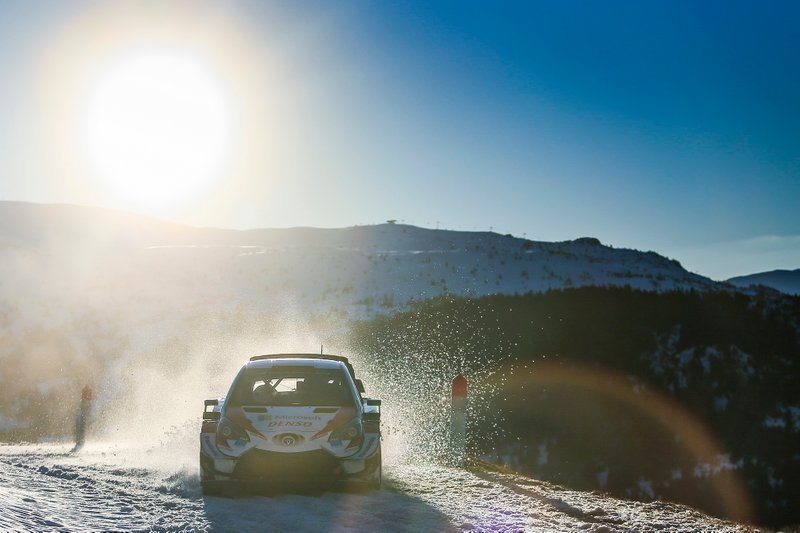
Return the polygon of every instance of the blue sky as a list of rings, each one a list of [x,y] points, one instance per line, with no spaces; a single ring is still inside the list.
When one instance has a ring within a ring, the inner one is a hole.
[[[800,2],[398,2],[334,1],[269,3],[252,1],[216,5],[210,2],[138,3],[47,3],[5,2],[0,7],[0,110],[7,119],[0,124],[0,199],[103,205],[195,224],[242,228],[304,226],[338,227],[396,219],[422,226],[510,233],[538,240],[562,240],[592,235],[613,246],[653,250],[681,261],[688,269],[717,279],[775,268],[800,268],[800,19]],[[208,62],[229,91],[240,118],[231,142],[242,153],[209,185],[179,194],[171,204],[131,200],[69,155],[52,155],[58,140],[41,132],[53,130],[69,138],[69,120],[42,127],[82,94],[78,89],[48,92],[48,106],[38,100],[43,85],[62,86],[57,75],[66,76],[92,63],[78,56],[93,47],[125,47],[106,35],[123,30],[145,42],[154,23],[163,23],[163,34],[176,33],[172,48],[184,46],[198,56],[227,48]]]

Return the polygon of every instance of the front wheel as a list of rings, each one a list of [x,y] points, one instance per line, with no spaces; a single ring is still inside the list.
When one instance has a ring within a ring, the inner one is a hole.
[[[219,483],[215,483],[212,481],[201,481],[202,493],[205,496],[223,496],[223,486]]]
[[[382,458],[380,448],[377,453],[376,462],[377,460],[377,467],[374,471],[370,479],[369,484],[370,488],[374,490],[380,490],[382,483]]]
[[[213,471],[213,460],[202,452],[200,454],[200,482],[203,496],[221,496],[223,492],[222,484],[219,482],[214,480]]]

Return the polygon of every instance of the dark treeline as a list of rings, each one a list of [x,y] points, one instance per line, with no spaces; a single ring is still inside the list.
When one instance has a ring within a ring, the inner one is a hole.
[[[363,353],[371,353],[391,379],[403,381],[402,370],[412,364],[437,376],[441,368],[454,368],[480,378],[473,384],[478,392],[470,434],[473,451],[534,476],[584,490],[603,490],[623,497],[672,500],[687,503],[722,516],[753,519],[772,525],[800,522],[795,496],[800,493],[800,298],[780,296],[772,292],[752,296],[736,292],[684,292],[650,293],[621,288],[584,288],[544,293],[464,299],[445,297],[415,304],[410,311],[362,322],[353,329],[353,343]],[[737,486],[748,501],[737,500]]]

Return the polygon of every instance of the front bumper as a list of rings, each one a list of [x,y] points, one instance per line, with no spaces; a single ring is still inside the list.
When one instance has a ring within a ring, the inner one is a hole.
[[[334,479],[341,476],[341,463],[328,453],[321,450],[307,452],[291,453],[274,452],[257,449],[252,449],[241,456],[236,463],[232,475],[233,479],[262,482],[275,481],[288,481],[308,479],[329,478]]]
[[[238,457],[231,457],[218,451],[212,439],[201,439],[200,468],[202,482],[221,481],[237,481],[263,483],[282,482],[312,482],[321,481],[368,480],[380,466],[380,436],[376,434],[367,434],[358,452],[346,458],[337,457],[322,449],[303,452],[276,452],[253,448]]]

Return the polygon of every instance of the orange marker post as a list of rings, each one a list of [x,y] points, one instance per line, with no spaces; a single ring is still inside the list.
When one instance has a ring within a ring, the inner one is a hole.
[[[468,390],[468,381],[463,375],[459,374],[452,382],[451,419],[451,426],[450,441],[452,457],[457,466],[463,466],[465,460],[466,448],[466,411],[468,398],[467,394]]]

